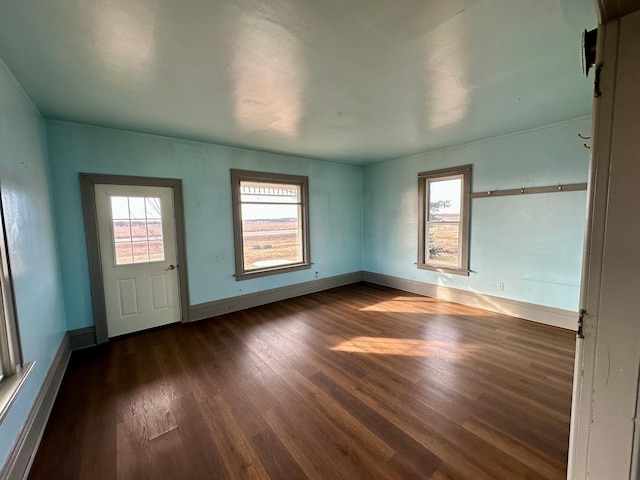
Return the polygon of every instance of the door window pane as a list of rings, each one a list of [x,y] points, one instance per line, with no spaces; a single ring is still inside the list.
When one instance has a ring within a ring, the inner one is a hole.
[[[133,254],[130,241],[125,243],[115,243],[115,252],[116,264],[120,265],[121,264],[128,264],[133,263]]]
[[[160,197],[111,196],[111,208],[115,263],[121,265],[159,261],[164,261],[164,248],[161,213]]]

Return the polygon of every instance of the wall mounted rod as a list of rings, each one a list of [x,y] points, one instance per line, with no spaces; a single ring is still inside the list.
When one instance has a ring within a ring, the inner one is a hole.
[[[514,195],[531,194],[568,192],[586,190],[587,188],[587,183],[574,183],[576,184],[558,185],[535,187],[526,187],[511,189],[482,191],[478,192],[474,192],[470,194],[470,198],[474,199]]]

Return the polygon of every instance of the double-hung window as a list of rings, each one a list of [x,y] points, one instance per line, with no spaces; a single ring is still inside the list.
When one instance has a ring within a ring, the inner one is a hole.
[[[12,280],[5,231],[3,210],[0,204],[0,422],[4,418],[23,385],[35,362],[23,365],[22,353],[19,335]]]
[[[286,272],[310,267],[308,184],[308,177],[231,169],[236,269],[236,280]]]
[[[471,165],[419,173],[419,235],[418,268],[465,275],[469,275],[469,208],[471,173]]]

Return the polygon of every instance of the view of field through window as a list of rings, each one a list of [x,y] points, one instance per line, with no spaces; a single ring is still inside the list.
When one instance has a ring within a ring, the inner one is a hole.
[[[117,265],[122,265],[158,261],[164,261],[164,248],[162,224],[162,216],[160,198],[151,197],[110,196],[115,261]]]
[[[460,266],[460,229],[462,186],[462,176],[441,180],[432,180],[428,182],[428,219],[427,223],[428,243],[428,251],[426,257],[430,263],[448,266]]]
[[[262,268],[286,265],[302,262],[302,238],[300,185],[281,183],[241,181],[240,186],[244,269],[248,271]]]

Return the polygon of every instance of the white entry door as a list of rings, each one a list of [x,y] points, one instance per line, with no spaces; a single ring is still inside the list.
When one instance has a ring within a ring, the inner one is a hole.
[[[95,184],[95,197],[101,260],[109,337],[112,337],[180,321],[179,288],[177,269],[173,193],[171,187],[134,186]]]

